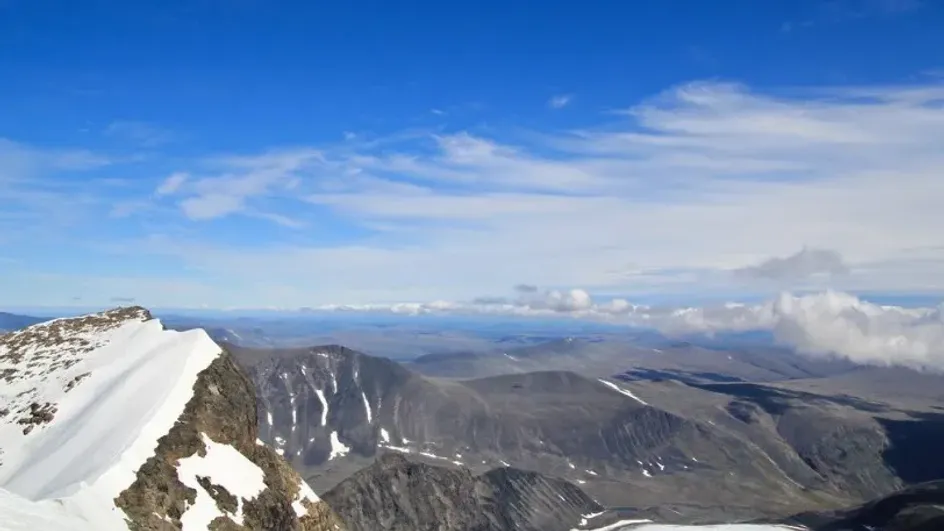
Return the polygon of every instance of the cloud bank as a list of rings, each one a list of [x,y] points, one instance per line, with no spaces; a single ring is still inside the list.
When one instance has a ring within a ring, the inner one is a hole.
[[[562,316],[595,320],[635,327],[655,329],[669,336],[756,331],[771,331],[778,342],[810,355],[839,356],[860,364],[875,365],[895,365],[921,369],[944,370],[944,306],[914,309],[874,304],[845,293],[830,291],[805,295],[782,294],[764,303],[751,305],[734,303],[704,307],[664,307],[634,304],[619,298],[596,302],[585,290],[574,289],[567,291],[549,290],[519,291],[516,298],[481,298],[468,303],[440,301],[428,303],[407,303],[387,305],[328,305],[317,309],[324,311],[367,311],[406,314],[476,314],[545,317]]]

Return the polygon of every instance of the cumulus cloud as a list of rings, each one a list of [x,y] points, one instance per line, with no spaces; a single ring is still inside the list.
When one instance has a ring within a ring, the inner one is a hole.
[[[406,303],[387,305],[323,306],[320,310],[337,311],[378,311],[405,314],[478,314],[546,317],[561,316],[597,320],[629,326],[655,329],[669,336],[755,331],[770,331],[780,343],[810,355],[840,356],[856,363],[872,365],[893,365],[944,371],[944,307],[915,309],[873,304],[846,293],[831,291],[799,296],[786,293],[761,304],[732,303],[702,307],[664,307],[634,304],[624,299],[594,301],[585,290],[575,289],[569,291],[541,290],[521,295],[517,299],[484,298],[467,303],[438,301],[431,303]]]
[[[815,276],[824,276],[840,275],[848,273],[848,268],[844,262],[842,256],[834,250],[805,247],[796,253],[787,257],[776,257],[768,259],[756,265],[736,269],[735,274],[742,277],[776,280],[800,280]]]
[[[771,306],[771,312],[776,319],[772,328],[777,338],[801,351],[816,354],[836,353],[858,363],[880,365],[900,365],[918,368],[944,369],[944,307],[925,309],[910,309],[872,304],[843,293],[829,292],[820,295],[800,297],[780,296]]]

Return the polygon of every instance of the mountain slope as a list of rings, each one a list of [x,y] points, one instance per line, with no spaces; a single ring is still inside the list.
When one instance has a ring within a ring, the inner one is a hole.
[[[409,461],[400,455],[390,453],[380,457],[374,464],[358,472],[324,495],[325,501],[338,512],[353,531],[502,531],[510,529],[525,531],[566,531],[579,522],[584,515],[600,512],[603,508],[578,488],[568,482],[513,468],[498,468],[477,477],[464,468],[459,470]]]
[[[0,396],[0,522],[3,529],[89,529],[279,529],[327,530],[341,527],[329,509],[271,449],[256,443],[255,398],[252,386],[226,353],[202,331],[169,332],[143,308],[131,307],[70,319],[59,319],[0,336],[0,376],[4,381]]]
[[[784,382],[756,383],[709,378],[638,378],[623,372],[613,379],[557,370],[542,370],[465,380],[424,376],[399,363],[334,346],[295,349],[231,349],[255,382],[259,395],[260,437],[275,446],[318,491],[327,491],[389,449],[413,459],[447,467],[463,467],[480,474],[500,466],[510,466],[568,480],[608,507],[620,507],[670,523],[703,523],[789,515],[801,510],[842,507],[887,494],[908,484],[944,477],[944,461],[934,457],[934,449],[944,443],[944,415],[910,409],[906,405],[794,389]],[[912,453],[924,456],[919,467],[907,459]]]
[[[606,505],[644,507],[660,504],[728,505],[754,516],[758,506],[767,514],[789,514],[799,508],[850,501],[831,494],[810,493],[806,485],[815,486],[817,478],[774,432],[766,435],[778,444],[759,445],[743,435],[738,422],[724,411],[726,396],[681,386],[695,395],[674,409],[648,402],[647,395],[659,398],[665,386],[649,382],[631,383],[586,377],[569,371],[544,371],[467,380],[439,379],[420,375],[395,362],[332,346],[303,349],[256,350],[232,347],[232,351],[253,379],[259,394],[260,437],[274,445],[317,490],[327,491],[389,449],[432,464],[466,467],[479,474],[502,465],[531,470],[572,481]],[[702,514],[695,508],[683,514]],[[772,458],[768,452],[785,453]]]
[[[636,371],[663,372],[669,378],[698,380],[711,378],[720,374],[735,381],[776,381],[841,374],[855,369],[856,365],[847,361],[806,357],[785,349],[763,346],[745,346],[733,349],[707,348],[685,342],[646,347],[628,340],[608,338],[604,340],[590,340],[582,338],[564,338],[537,344],[491,352],[468,353],[464,352],[439,353],[421,356],[406,364],[412,369],[425,375],[455,378],[471,378],[547,370],[566,370],[594,376],[609,376],[631,368]]]

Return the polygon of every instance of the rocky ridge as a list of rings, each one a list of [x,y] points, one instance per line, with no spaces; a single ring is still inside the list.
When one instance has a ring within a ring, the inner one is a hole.
[[[120,521],[131,530],[170,530],[177,529],[339,531],[345,528],[334,513],[278,454],[258,438],[254,387],[229,356],[200,329],[182,333],[164,330],[145,308],[129,307],[71,319],[58,319],[0,336],[0,373],[6,383],[0,396],[0,450],[7,459],[0,464],[0,519],[9,529],[113,529]],[[121,453],[111,456],[111,447]]]

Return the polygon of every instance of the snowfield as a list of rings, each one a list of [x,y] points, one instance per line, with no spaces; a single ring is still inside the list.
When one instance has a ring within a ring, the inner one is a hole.
[[[586,529],[582,531],[805,531],[805,528],[781,525],[749,524],[684,525],[656,524],[646,520],[624,520],[602,527]],[[571,531],[579,531],[575,529]]]
[[[222,352],[203,330],[181,332],[166,330],[142,308],[127,308],[73,319],[58,319],[0,337],[0,508],[0,530],[47,530],[98,531],[127,528],[123,512],[115,506],[114,499],[135,481],[137,470],[154,454],[158,439],[168,433],[191,399],[198,374],[209,366]],[[265,488],[262,470],[229,445],[219,444],[204,436],[207,454],[181,459],[177,473],[183,483],[198,490],[197,500],[183,514],[184,529],[206,529],[206,523],[219,513],[215,503],[196,481],[196,475],[211,477],[241,498],[252,499]],[[299,496],[318,501],[309,488]],[[230,516],[240,522],[241,513]]]

